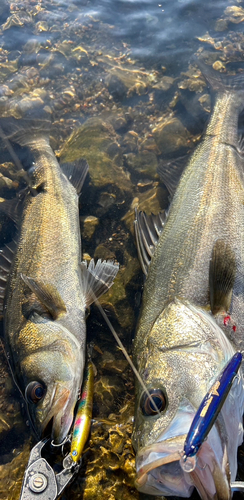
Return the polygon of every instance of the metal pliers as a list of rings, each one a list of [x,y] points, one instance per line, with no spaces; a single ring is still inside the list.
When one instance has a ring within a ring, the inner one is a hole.
[[[58,498],[77,472],[77,469],[65,468],[56,474],[55,472],[46,459],[42,457],[41,453],[43,448],[49,439],[45,438],[36,444],[31,451],[28,463],[23,480],[20,500],[55,500]]]

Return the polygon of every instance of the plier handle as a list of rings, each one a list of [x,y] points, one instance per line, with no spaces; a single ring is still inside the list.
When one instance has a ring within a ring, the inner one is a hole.
[[[77,468],[65,468],[60,472],[57,475],[46,459],[42,457],[41,453],[43,448],[50,439],[45,438],[36,444],[31,451],[28,463],[23,480],[20,500],[56,500],[61,494],[65,488],[73,478],[77,471]]]

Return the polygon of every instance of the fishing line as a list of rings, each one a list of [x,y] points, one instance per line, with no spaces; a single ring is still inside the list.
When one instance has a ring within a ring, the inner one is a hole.
[[[113,335],[115,339],[122,351],[125,357],[133,371],[136,377],[149,398],[152,405],[157,414],[160,415],[160,413],[152,397],[144,383],[138,371],[134,365],[124,346],[112,325],[107,315],[93,292],[92,292],[94,300],[100,312],[108,326]]]

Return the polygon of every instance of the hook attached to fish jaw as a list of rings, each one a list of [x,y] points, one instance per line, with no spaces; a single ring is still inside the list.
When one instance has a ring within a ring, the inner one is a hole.
[[[21,491],[20,500],[44,500],[56,500],[71,481],[77,473],[77,468],[69,469],[64,469],[60,472],[56,474],[54,470],[44,457],[42,457],[42,451],[44,447],[51,439],[45,438],[40,441],[32,448],[24,478]]]

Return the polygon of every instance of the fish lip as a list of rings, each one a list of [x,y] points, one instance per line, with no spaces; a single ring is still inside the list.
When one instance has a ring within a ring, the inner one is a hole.
[[[156,495],[164,495],[168,496],[172,495],[189,497],[195,486],[203,500],[210,500],[215,499],[228,500],[231,498],[230,479],[224,469],[220,466],[214,450],[208,441],[204,442],[197,455],[197,467],[191,472],[187,473],[180,469],[179,461],[181,457],[186,435],[176,439],[170,439],[158,442],[148,447],[143,448],[138,454],[136,461],[137,473],[135,484],[139,491]],[[174,478],[174,470],[177,470],[177,482]],[[150,462],[150,454],[153,458]],[[172,464],[172,472],[169,471]],[[226,458],[225,465],[227,464],[227,456]]]
[[[42,421],[41,428],[41,437],[51,436],[52,441],[53,440],[56,445],[62,443],[67,436],[73,420],[73,412],[76,402],[72,397],[73,393],[72,389],[59,385],[54,387],[48,408],[47,414],[46,418]]]

